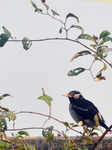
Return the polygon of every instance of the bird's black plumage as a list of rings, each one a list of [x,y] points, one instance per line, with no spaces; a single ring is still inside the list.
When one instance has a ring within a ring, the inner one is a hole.
[[[81,120],[84,126],[85,124],[88,128],[89,127],[93,128],[96,124],[95,120],[94,119],[95,115],[97,115],[99,119],[99,122],[100,126],[104,127],[106,129],[109,127],[106,125],[104,120],[102,116],[97,108],[93,103],[88,100],[85,99],[80,92],[76,91],[72,91],[67,94],[64,95],[68,97],[70,101],[69,110],[71,115],[74,120],[75,120],[78,124]]]

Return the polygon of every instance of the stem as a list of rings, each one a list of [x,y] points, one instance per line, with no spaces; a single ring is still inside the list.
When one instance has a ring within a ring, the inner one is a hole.
[[[51,114],[51,107],[49,107],[49,117],[48,118],[44,123],[42,127],[44,127],[48,120],[50,120]]]

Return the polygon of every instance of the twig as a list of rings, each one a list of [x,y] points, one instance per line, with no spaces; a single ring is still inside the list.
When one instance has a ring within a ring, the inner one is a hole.
[[[87,136],[83,133],[76,130],[69,126],[70,129],[76,132],[76,131],[84,136],[89,138],[90,139],[95,143],[97,144],[97,142],[92,138]]]

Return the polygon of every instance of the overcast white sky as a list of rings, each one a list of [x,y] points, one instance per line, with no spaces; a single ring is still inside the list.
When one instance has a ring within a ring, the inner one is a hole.
[[[89,68],[90,64],[93,59],[91,56],[86,56],[82,58],[77,59],[72,62],[69,61],[76,53],[82,50],[87,50],[79,44],[66,41],[45,41],[43,42],[33,42],[32,47],[27,51],[24,50],[21,42],[9,42],[2,48],[0,48],[0,84],[1,86],[0,91],[0,95],[7,93],[11,94],[13,98],[9,97],[5,98],[1,103],[2,107],[7,107],[11,110],[16,112],[24,110],[28,111],[39,112],[46,114],[48,114],[48,107],[45,102],[39,100],[36,98],[42,95],[42,86],[45,90],[46,94],[50,95],[53,99],[52,104],[52,116],[60,120],[70,122],[68,123],[74,122],[69,113],[69,102],[67,98],[61,95],[67,93],[72,90],[79,90],[84,96],[86,98],[90,100],[97,106],[104,118],[109,127],[112,123],[112,117],[111,119],[112,111],[112,70],[108,65],[108,69],[104,73],[107,80],[106,81],[94,82],[89,72],[87,71],[83,73],[76,77],[68,77],[67,74],[69,70],[79,67]],[[65,33],[59,34],[59,30],[62,24],[52,19],[47,16],[44,16],[34,12],[34,9],[31,4],[29,0],[18,0],[14,1],[10,0],[7,1],[1,0],[0,5],[0,33],[4,33],[3,32],[2,26],[5,26],[12,34],[12,36],[20,40],[27,36],[30,40],[37,39],[53,37],[65,37]],[[79,17],[80,24],[73,18],[69,18],[68,25],[73,24],[79,25],[83,27],[85,33],[98,36],[104,30],[109,30],[112,34],[112,2],[91,1],[79,0],[64,0],[63,2],[59,0],[47,0],[46,4],[48,4],[50,8],[56,11],[61,15],[57,17],[63,21],[68,13],[72,13]],[[22,114],[17,116],[15,128],[32,127],[41,127],[47,118],[41,116],[29,114]],[[53,120],[50,120],[46,125],[46,127],[52,125],[60,131],[65,130],[64,126]],[[75,39],[81,32],[76,29],[70,31],[69,37]],[[41,130],[28,130],[31,136],[41,136]],[[95,64],[93,70],[95,75],[102,67],[102,64]],[[46,11],[45,7],[43,5],[40,1],[33,0],[37,5],[39,7]],[[112,62],[112,54],[110,53],[107,58],[109,62]],[[76,133],[69,131],[68,135],[78,135]],[[83,43],[91,44],[91,42],[89,41],[82,40]],[[108,46],[112,49],[112,43],[108,41]],[[8,128],[12,128],[12,122],[8,124]],[[7,132],[8,136],[12,136],[10,132]],[[82,128],[76,128],[80,131]]]

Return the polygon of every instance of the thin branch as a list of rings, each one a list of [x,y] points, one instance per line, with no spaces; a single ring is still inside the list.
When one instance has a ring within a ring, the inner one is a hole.
[[[49,117],[49,116],[50,115],[46,115],[41,113],[28,111],[21,111],[14,114],[28,113],[41,115],[47,117]],[[81,132],[76,130],[69,126],[68,126],[70,129],[86,137],[87,137],[89,136],[87,136]],[[61,121],[51,116],[50,117],[51,118],[59,122],[60,124],[61,122]],[[91,140],[96,143],[96,141],[92,138],[89,137]],[[43,127],[42,126],[42,128],[43,128]],[[32,129],[32,128],[31,127],[31,129]]]
[[[27,127],[29,128],[24,128],[12,129],[6,129],[5,132],[8,131],[15,131],[24,130],[37,129],[45,129],[42,127]]]
[[[48,117],[50,116],[48,115],[37,112],[25,111],[21,111],[14,114],[28,113],[29,115],[29,113],[32,114],[37,114],[43,116]],[[61,121],[51,116],[50,117],[51,118],[59,122]]]
[[[96,51],[95,51],[84,44],[78,41],[77,39],[75,40],[68,38],[67,37],[67,30],[65,30],[66,32],[66,38],[47,38],[35,40],[30,40],[33,42],[45,41],[52,40],[65,40],[73,42],[75,42],[90,50],[91,52],[96,53]],[[22,42],[22,40],[8,40],[8,42]],[[107,60],[103,58],[103,59],[112,69],[112,66]]]

